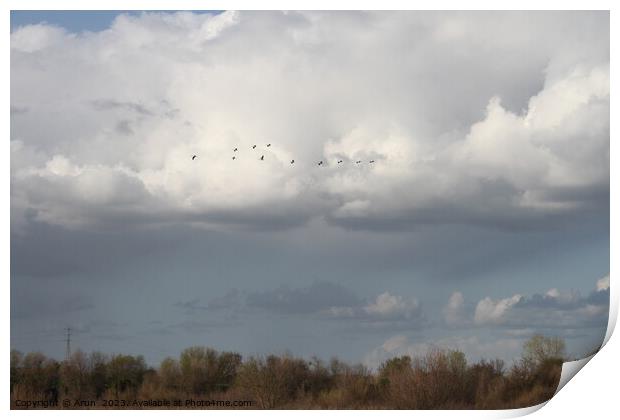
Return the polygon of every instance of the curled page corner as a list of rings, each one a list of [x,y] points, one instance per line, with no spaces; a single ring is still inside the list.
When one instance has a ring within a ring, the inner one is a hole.
[[[614,331],[618,314],[618,292],[617,288],[612,288],[610,284],[610,294],[609,317],[605,336],[602,343],[597,352],[586,357],[578,360],[563,363],[560,380],[554,395],[555,396],[602,348],[606,345]]]
[[[594,356],[596,354],[593,354],[585,358],[573,361],[563,363],[562,367],[561,376],[556,390],[553,397],[585,366]],[[546,405],[550,400],[546,401],[534,406],[517,409],[507,410],[504,411],[502,418],[512,418],[525,416],[534,413]]]
[[[548,401],[546,401],[539,404],[527,407],[515,409],[502,410],[496,413],[500,415],[495,418],[512,418],[523,417],[531,414],[539,410],[546,405]]]
[[[616,323],[618,315],[618,308],[619,296],[618,289],[611,286],[611,280],[610,283],[609,289],[610,295],[609,315],[607,328],[605,337],[601,346],[601,348],[605,346],[609,340],[615,328]]]
[[[573,361],[563,363],[562,368],[560,380],[557,388],[554,394],[554,396],[582,369],[594,356],[594,354],[585,358]]]

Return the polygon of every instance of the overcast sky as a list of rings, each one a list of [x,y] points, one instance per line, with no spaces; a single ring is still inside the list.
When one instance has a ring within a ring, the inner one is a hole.
[[[374,366],[393,354],[419,354],[432,345],[462,349],[470,359],[499,357],[509,362],[519,355],[523,341],[536,332],[566,338],[570,354],[578,357],[600,345],[606,327],[609,296],[609,14],[605,12],[309,12],[139,13],[11,12],[11,346],[22,351],[40,350],[59,359],[64,354],[63,327],[73,327],[73,348],[142,354],[153,364],[194,344],[251,354],[288,351],[301,356],[337,357]]]

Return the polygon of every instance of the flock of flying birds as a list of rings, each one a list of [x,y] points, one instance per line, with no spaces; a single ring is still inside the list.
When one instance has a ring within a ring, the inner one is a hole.
[[[238,152],[238,148],[236,147],[233,149],[233,153],[232,160],[236,160],[237,156],[236,153]],[[322,160],[321,160],[317,162],[317,166],[322,166],[326,163]],[[265,160],[265,156],[266,155],[262,154],[259,159],[260,161],[264,161]],[[356,159],[355,164],[360,164],[364,162],[361,160],[357,160]],[[344,162],[341,158],[337,162],[337,164],[341,164]],[[258,147],[255,143],[251,148],[254,150]],[[371,164],[375,163],[375,160],[369,160],[368,163]],[[195,160],[198,156],[193,154],[192,159],[193,160]],[[295,164],[295,160],[293,158],[290,162],[290,164]],[[271,145],[273,144],[269,143],[265,145],[268,149]]]

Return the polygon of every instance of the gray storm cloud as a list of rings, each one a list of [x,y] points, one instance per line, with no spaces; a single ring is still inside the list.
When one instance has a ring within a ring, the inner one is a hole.
[[[107,31],[74,33],[44,23],[17,28],[11,35],[11,174],[12,224],[16,229],[32,220],[74,228],[115,228],[145,224],[185,223],[275,229],[299,225],[315,218],[358,229],[406,229],[429,223],[466,223],[504,227],[537,225],[551,217],[562,221],[609,206],[609,58],[608,15],[599,13],[504,13],[501,20],[496,13],[413,13],[228,12],[216,15],[181,13],[119,15]],[[264,162],[249,147],[258,143]],[[356,160],[375,160],[375,164],[354,165]],[[239,147],[238,160],[231,161],[233,147]],[[324,168],[315,166],[320,159],[328,163]]]

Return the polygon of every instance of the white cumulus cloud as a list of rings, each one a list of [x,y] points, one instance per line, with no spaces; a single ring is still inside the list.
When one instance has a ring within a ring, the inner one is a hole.
[[[608,290],[610,286],[610,278],[609,274],[608,274],[596,282],[596,290],[599,291]]]
[[[370,229],[407,229],[426,223],[469,223],[507,227],[546,223],[548,216],[577,217],[582,211],[609,208],[609,24],[607,13],[566,13],[296,12],[232,12],[209,14],[153,12],[118,16],[107,30],[75,34],[45,23],[17,28],[11,34],[11,140],[12,221],[26,223],[30,219],[66,226],[127,226],[129,219],[136,223],[201,223],[211,226],[294,226],[318,217],[347,227]]]
[[[328,316],[336,318],[344,318],[357,319],[366,322],[411,322],[410,326],[418,325],[417,323],[422,322],[424,318],[421,305],[416,298],[407,298],[397,295],[393,295],[388,292],[385,292],[378,295],[375,299],[364,304],[361,303],[355,306],[334,306],[323,312]]]
[[[465,302],[462,293],[457,291],[457,292],[452,293],[447,304],[443,307],[443,315],[445,323],[450,326],[455,326],[462,325],[468,322],[467,317],[465,312],[464,305]]]
[[[509,298],[494,300],[489,297],[484,298],[477,304],[475,312],[474,319],[476,324],[492,324],[501,322],[504,318],[505,314],[508,310],[522,299],[522,295],[515,295]]]

